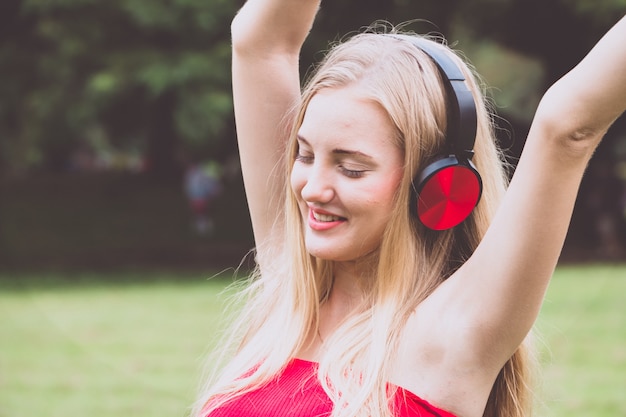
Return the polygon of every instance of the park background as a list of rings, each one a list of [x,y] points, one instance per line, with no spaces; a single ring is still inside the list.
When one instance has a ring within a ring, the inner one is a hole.
[[[242,0],[1,0],[0,19],[0,416],[122,415],[145,416],[183,415],[194,396],[202,358],[215,342],[229,283],[241,278],[252,264],[248,253],[253,244],[239,169],[230,91],[230,57],[229,24]],[[539,322],[546,389],[541,416],[626,416],[626,303],[626,120],[623,116],[610,130],[591,163],[583,182],[560,265]],[[395,24],[419,18],[408,27],[414,31],[440,33],[467,56],[485,80],[499,118],[498,138],[513,166],[518,157],[536,105],[547,87],[576,64],[611,25],[626,13],[625,0],[512,0],[364,1],[326,0],[302,56],[302,77],[330,42],[382,18]],[[184,176],[192,163],[208,161],[220,163],[222,190],[212,206],[213,227],[209,231],[197,229],[185,193]]]

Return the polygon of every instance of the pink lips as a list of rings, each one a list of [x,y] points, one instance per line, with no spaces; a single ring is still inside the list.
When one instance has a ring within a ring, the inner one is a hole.
[[[318,209],[314,210],[312,208],[309,208],[309,213],[308,222],[309,226],[312,230],[319,231],[323,231],[331,229],[343,224],[346,220],[342,218],[338,220],[329,222],[327,221],[322,222],[315,219],[314,215],[314,211],[318,214],[323,214],[325,215],[336,216],[331,213],[323,211]]]

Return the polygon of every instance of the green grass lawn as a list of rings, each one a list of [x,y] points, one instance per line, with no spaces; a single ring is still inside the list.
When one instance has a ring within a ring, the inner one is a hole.
[[[210,273],[129,273],[112,276],[82,274],[70,277],[58,275],[34,276],[28,275],[0,276],[0,417],[130,416],[137,417],[184,416],[194,396],[203,358],[215,340],[225,299],[223,291],[230,280],[223,278],[210,279]],[[560,267],[552,283],[537,326],[541,339],[540,347],[543,366],[542,386],[537,391],[542,404],[537,415],[549,417],[609,417],[626,415],[626,288],[626,266]]]
[[[23,285],[0,291],[0,417],[135,416],[183,416],[194,395],[203,356],[215,338],[224,301],[221,293],[228,281],[210,278],[210,274],[187,274],[156,275],[130,274],[114,277],[115,284],[105,284],[106,276],[79,276],[77,284],[64,283],[62,277],[48,276],[39,282],[30,276],[20,276]]]
[[[626,416],[626,265],[618,266],[571,266],[558,269],[549,289],[537,326],[541,340],[539,344],[542,353],[543,373],[543,391],[539,394],[544,403],[539,415],[547,417],[575,417],[580,416],[609,417]]]

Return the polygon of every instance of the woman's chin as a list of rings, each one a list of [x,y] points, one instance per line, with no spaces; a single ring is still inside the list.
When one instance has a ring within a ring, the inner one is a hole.
[[[318,259],[327,261],[344,262],[356,261],[368,257],[376,250],[365,250],[361,247],[353,249],[323,246],[306,245],[307,252],[312,256]]]

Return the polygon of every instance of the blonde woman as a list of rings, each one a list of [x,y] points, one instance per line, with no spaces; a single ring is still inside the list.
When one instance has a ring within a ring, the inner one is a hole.
[[[198,416],[395,416],[528,417],[531,409],[530,364],[527,341],[561,250],[583,170],[604,133],[626,107],[626,20],[622,19],[575,69],[554,85],[543,98],[512,181],[506,185],[502,159],[495,145],[490,114],[469,68],[447,48],[417,36],[394,33],[362,33],[331,49],[301,93],[298,63],[299,53],[319,6],[319,0],[249,0],[233,21],[233,87],[240,154],[257,251],[258,268],[247,289],[247,301],[228,342],[222,347],[230,359],[208,383],[194,413]],[[438,222],[449,213],[435,204],[420,211],[431,197],[421,183],[430,178],[425,168],[449,159],[472,178],[458,192],[480,202],[469,213],[453,214],[449,225]]]

